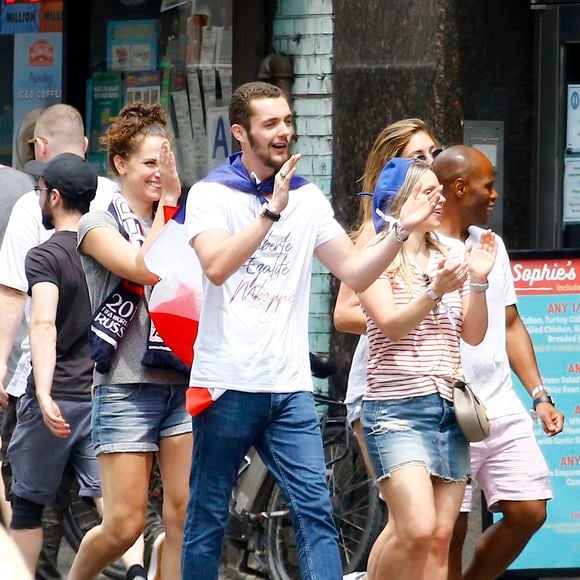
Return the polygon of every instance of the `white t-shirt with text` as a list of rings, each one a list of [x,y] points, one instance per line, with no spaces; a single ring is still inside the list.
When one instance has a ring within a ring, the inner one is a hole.
[[[227,279],[223,285],[217,287],[204,277],[204,296],[190,384],[194,386],[255,392],[288,392],[313,390],[308,353],[308,324],[312,258],[316,248],[345,232],[335,220],[331,206],[320,190],[311,183],[290,191],[288,204],[279,221],[274,223],[258,248],[242,267]],[[191,188],[188,198],[186,218],[188,238],[192,239],[202,232],[217,228],[235,234],[243,230],[259,215],[261,204],[255,195],[238,191],[217,183],[199,182]]]

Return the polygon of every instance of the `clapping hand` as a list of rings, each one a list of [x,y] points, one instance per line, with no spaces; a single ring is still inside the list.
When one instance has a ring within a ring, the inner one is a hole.
[[[431,287],[436,294],[440,297],[447,293],[459,290],[465,282],[468,272],[467,264],[463,262],[455,262],[448,260],[442,260],[439,264],[437,274],[431,283]]]
[[[429,217],[440,203],[444,203],[444,198],[441,193],[442,189],[441,184],[428,193],[423,190],[423,183],[420,179],[413,188],[409,196],[401,208],[399,218],[402,228],[408,231],[412,231],[420,223]]]
[[[483,283],[487,281],[487,278],[495,262],[497,251],[497,242],[494,234],[491,230],[487,230],[481,237],[478,243],[474,246],[468,247],[465,254],[465,260],[469,268],[470,279],[472,283]]]

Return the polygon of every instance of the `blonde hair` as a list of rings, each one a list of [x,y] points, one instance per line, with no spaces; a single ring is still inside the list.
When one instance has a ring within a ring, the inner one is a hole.
[[[414,187],[426,173],[432,171],[428,164],[419,160],[415,160],[410,165],[403,183],[401,187],[395,196],[389,208],[389,214],[393,217],[398,219],[402,207],[409,197]],[[405,248],[405,242],[402,247],[387,269],[386,272],[402,279],[411,299],[412,291],[417,279]],[[425,237],[428,250],[438,250],[445,258],[448,254],[448,247],[442,244],[435,235],[430,232],[426,232]],[[386,229],[374,239],[372,243],[376,243],[388,234],[390,229]]]
[[[385,164],[393,157],[399,157],[411,139],[416,133],[425,132],[436,142],[425,122],[417,118],[408,118],[393,123],[384,128],[377,137],[372,147],[367,160],[364,173],[360,180],[362,184],[362,191],[372,193],[382,170]],[[354,238],[358,237],[363,227],[372,217],[372,197],[368,195],[360,196],[359,227],[353,235]]]

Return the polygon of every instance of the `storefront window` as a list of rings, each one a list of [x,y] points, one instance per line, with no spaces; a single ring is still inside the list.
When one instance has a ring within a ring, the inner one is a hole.
[[[62,95],[62,24],[63,2],[52,0],[0,0],[0,77],[3,81],[0,85],[0,163],[21,168],[28,159],[29,152],[25,140],[32,135],[33,122],[41,109],[61,101]]]
[[[166,109],[175,141],[179,170],[184,183],[192,183],[218,164],[230,153],[231,145],[227,109],[232,90],[232,0],[167,0],[160,2],[145,0],[93,0],[90,45],[90,70],[87,86],[86,118],[91,140],[89,158],[105,171],[105,154],[99,147],[99,137],[124,105],[133,100],[162,103]]]
[[[232,0],[83,0],[81,7],[78,0],[0,0],[0,74],[3,81],[0,87],[0,163],[22,167],[28,149],[19,145],[31,130],[33,121],[40,110],[65,99],[83,112],[90,142],[88,158],[106,172],[106,156],[99,143],[100,136],[126,103],[135,100],[162,103],[168,114],[181,176],[184,184],[192,183],[222,161],[232,151],[226,108],[232,92]],[[63,12],[69,15],[63,26]]]

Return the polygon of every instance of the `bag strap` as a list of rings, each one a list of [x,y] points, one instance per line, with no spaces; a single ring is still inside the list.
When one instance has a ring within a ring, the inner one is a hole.
[[[442,328],[439,319],[439,315],[441,300],[435,304],[431,312],[433,316],[440,333],[442,335],[446,350],[449,355],[451,361],[453,360],[453,356],[448,342],[447,337]],[[460,366],[456,364],[451,376],[451,379],[455,382],[466,382],[464,375]],[[455,324],[450,319],[452,325]]]

